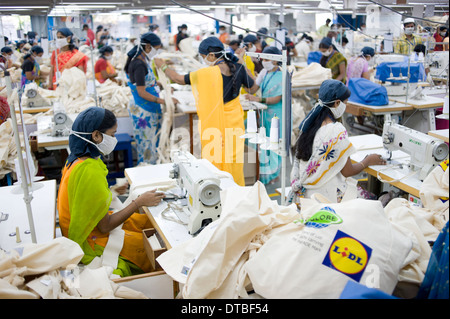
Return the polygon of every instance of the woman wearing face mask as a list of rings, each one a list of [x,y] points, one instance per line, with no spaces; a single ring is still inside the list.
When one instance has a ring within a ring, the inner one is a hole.
[[[35,82],[38,86],[42,86],[42,82],[48,75],[47,73],[43,73],[40,69],[40,64],[42,61],[42,56],[44,52],[40,46],[33,46],[30,51],[30,53],[24,56],[24,62],[22,65],[22,70],[21,87],[23,88],[27,83]]]
[[[60,78],[60,76],[64,70],[69,69],[73,67],[77,67],[85,73],[87,69],[87,63],[89,58],[81,52],[76,49],[74,45],[72,40],[73,34],[68,28],[62,28],[57,31],[56,47],[58,48],[52,53],[51,60],[51,68],[49,80],[49,89],[56,89],[57,83],[57,74]]]
[[[282,118],[282,73],[278,63],[270,60],[262,59],[263,69],[259,74],[255,81],[256,85],[261,89],[261,97],[255,96],[248,94],[245,96],[248,100],[255,101],[266,104],[268,108],[262,112],[264,112],[262,125],[266,130],[266,134],[269,134],[271,127],[272,118],[275,116],[279,118],[281,123],[283,123]],[[267,184],[275,180],[279,175],[281,168],[281,157],[274,152],[260,149],[259,154],[260,169],[259,167],[260,180],[262,183]],[[263,51],[263,53],[281,55],[281,51],[275,47],[266,47]],[[278,135],[281,136],[281,130]]]
[[[13,54],[13,50],[9,47],[2,47],[0,51],[0,64],[2,64],[5,69],[8,69],[12,67],[13,66],[13,62],[12,58]]]
[[[238,63],[238,58],[225,50],[224,45],[217,37],[209,37],[201,42],[199,46],[199,53],[205,63],[210,66],[187,74],[182,75],[169,68],[162,59],[155,59],[155,64],[173,81],[181,85],[190,84],[196,101],[197,113],[200,121],[199,125],[202,149],[202,158],[208,159],[211,163],[221,170],[229,172],[233,177],[235,182],[241,186],[245,185],[243,168],[244,158],[244,139],[238,138],[245,133],[244,114],[239,99],[241,86],[245,87],[248,92],[252,94],[256,92],[258,88],[255,84],[253,79],[248,75],[244,66]]]
[[[364,78],[370,81],[370,76],[373,69],[369,71],[369,61],[373,58],[375,54],[375,50],[370,47],[365,47],[361,50],[360,54],[354,57],[350,58],[347,69],[347,85],[350,78]]]
[[[325,80],[319,90],[319,101],[313,109],[300,124],[300,135],[296,143],[295,159],[291,174],[292,191],[289,195],[289,200],[298,204],[301,197],[310,198],[313,193],[320,193],[332,202],[340,202],[346,191],[351,189],[351,184],[347,178],[357,174],[370,165],[384,165],[385,161],[377,154],[368,155],[364,160],[353,165],[349,157],[356,151],[349,140],[347,132],[343,125],[337,121],[345,111],[347,101],[351,94],[348,88],[342,82],[334,80]]]
[[[78,243],[84,252],[81,262],[87,265],[96,257],[101,257],[110,237],[110,232],[119,226],[125,233],[123,244],[118,260],[117,266],[113,273],[123,276],[127,276],[150,271],[151,267],[149,260],[145,253],[142,240],[142,230],[151,226],[147,216],[143,214],[134,213],[141,207],[158,205],[164,195],[151,191],[146,192],[133,201],[127,206],[113,214],[110,210],[112,195],[107,180],[108,171],[100,156],[110,154],[114,149],[117,141],[114,136],[117,129],[117,120],[112,112],[103,108],[91,107],[80,113],[74,122],[69,140],[70,154],[63,168],[57,203],[60,227],[64,236]]]
[[[433,36],[433,39],[434,37],[436,43],[440,43],[441,44],[436,44],[434,48],[434,51],[444,51],[443,44],[442,44],[444,40],[447,36],[447,30],[448,30],[446,26],[439,26]]]
[[[115,69],[110,62],[113,56],[113,51],[112,47],[108,46],[104,46],[99,50],[100,56],[94,67],[96,80],[97,79],[100,83],[104,83],[107,79],[117,82],[115,78],[119,75],[115,70]]]
[[[325,68],[331,69],[332,75],[332,79],[334,79],[346,83],[346,75],[347,61],[345,57],[339,52],[335,49],[330,38],[326,37],[327,38],[323,38],[319,45],[319,49],[322,53],[322,56],[320,60],[320,64]]]
[[[153,33],[149,32],[142,35],[140,39],[140,44],[136,45],[132,50],[128,52],[128,59],[125,66],[125,70],[129,78],[128,84],[131,90],[134,100],[134,104],[130,102],[129,112],[134,124],[134,137],[137,147],[138,163],[144,162],[155,165],[158,158],[157,149],[159,141],[159,132],[161,125],[162,118],[161,109],[161,104],[165,104],[165,100],[159,97],[160,90],[155,76],[152,69],[152,59],[156,56],[158,51],[161,47],[161,41],[159,37]],[[179,102],[174,99],[175,103]]]
[[[255,77],[255,72],[260,72],[262,69],[262,64],[258,60],[251,57],[245,54],[245,52],[258,52],[258,49],[260,49],[260,45],[259,41],[256,36],[249,34],[243,38],[244,48],[236,50],[236,54],[239,58],[239,63],[243,64],[246,68],[248,73]],[[245,92],[240,92],[243,93]]]

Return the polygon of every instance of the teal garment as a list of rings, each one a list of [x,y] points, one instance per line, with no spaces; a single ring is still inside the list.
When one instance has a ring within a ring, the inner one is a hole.
[[[260,181],[264,184],[268,184],[279,176],[281,168],[281,156],[272,151],[264,150],[259,149],[258,153],[260,165],[259,171],[260,175]],[[282,72],[278,70],[274,72],[268,72],[265,76],[260,86],[263,98],[282,96]],[[262,125],[266,130],[266,135],[270,137],[270,132],[272,117],[277,116],[280,120],[280,124],[279,137],[281,137],[281,129],[283,121],[282,116],[282,99],[276,104],[267,105],[267,109],[263,111],[262,120]]]

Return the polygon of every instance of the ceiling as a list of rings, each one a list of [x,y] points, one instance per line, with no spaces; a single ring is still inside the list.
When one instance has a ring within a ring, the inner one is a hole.
[[[0,15],[12,14],[27,15],[37,15],[44,16],[52,10],[56,8],[62,14],[75,8],[81,9],[80,13],[90,13],[119,11],[130,13],[149,15],[155,12],[168,14],[178,10],[183,10],[179,6],[169,0],[119,0],[115,1],[107,0],[70,0],[66,1],[58,0],[1,0],[0,5]],[[184,5],[188,5],[200,11],[209,12],[221,6],[231,13],[237,10],[248,13],[279,13],[282,3],[287,13],[297,10],[318,10],[320,0],[174,0]],[[442,15],[449,12],[449,4],[448,0],[374,0],[380,3],[387,5],[391,8],[407,14],[411,14],[414,6],[420,6],[425,7],[433,4],[435,15]],[[329,0],[332,6],[342,13],[346,8],[344,4],[356,0]],[[357,0],[358,5],[356,13],[364,13],[367,6],[372,3],[367,0]]]

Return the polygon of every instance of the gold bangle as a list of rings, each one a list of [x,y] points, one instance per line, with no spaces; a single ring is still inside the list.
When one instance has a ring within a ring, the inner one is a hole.
[[[139,210],[139,206],[138,205],[135,201],[136,200],[132,200],[132,202],[136,205],[137,209],[138,210]]]
[[[364,171],[365,168],[365,164],[364,166],[363,162],[359,162],[359,164],[361,164],[363,168]]]

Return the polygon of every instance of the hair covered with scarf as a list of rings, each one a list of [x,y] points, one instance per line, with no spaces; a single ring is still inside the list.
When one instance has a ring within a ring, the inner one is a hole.
[[[147,33],[142,34],[138,43],[138,44],[133,47],[127,54],[128,58],[124,68],[125,71],[128,75],[128,68],[132,60],[143,52],[144,52],[144,49],[142,45],[149,44],[153,47],[157,46],[162,44],[161,39],[155,34],[151,32],[147,32]]]
[[[72,50],[76,47],[75,46],[73,43],[73,32],[68,28],[64,27],[59,29],[58,28],[57,32],[62,34],[66,38],[70,36],[71,37],[69,43],[69,49]]]
[[[86,139],[92,141],[92,133],[97,130],[103,133],[108,129],[113,127],[117,122],[115,115],[109,110],[97,107],[90,107],[79,114],[72,125],[72,131],[82,133],[90,133],[79,135]],[[84,156],[89,156],[94,158],[102,155],[96,146],[72,134],[69,137],[69,142],[70,154],[67,160],[67,166],[78,158]]]
[[[296,157],[306,162],[311,157],[313,144],[316,133],[322,125],[323,121],[328,117],[335,121],[334,117],[330,109],[337,100],[343,101],[349,98],[351,93],[349,89],[340,81],[330,79],[323,82],[319,90],[319,97],[318,102],[301,123],[299,127],[300,134],[296,143]]]
[[[198,49],[200,54],[207,55],[213,53],[216,59],[224,58],[224,61],[230,69],[230,71],[232,74],[232,80],[233,92],[237,92],[236,81],[237,62],[240,60],[233,53],[226,51],[222,42],[216,37],[212,36],[207,38],[201,42]]]

